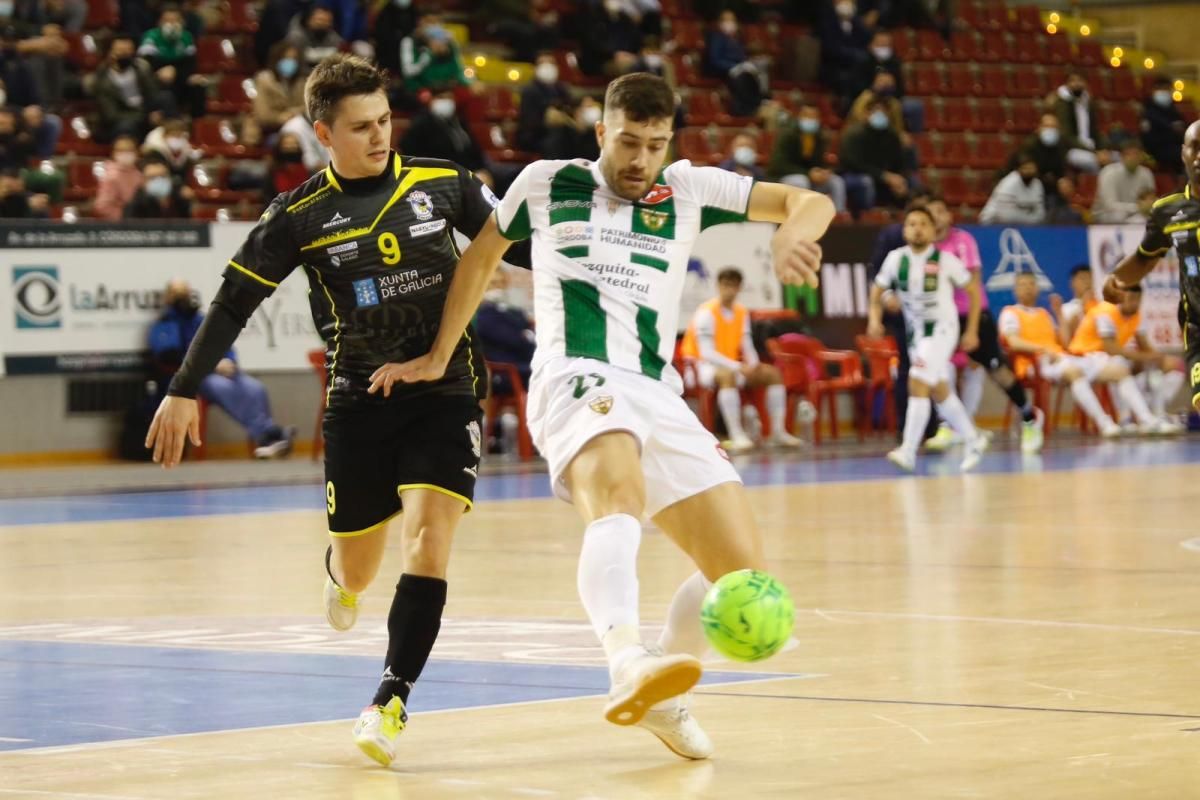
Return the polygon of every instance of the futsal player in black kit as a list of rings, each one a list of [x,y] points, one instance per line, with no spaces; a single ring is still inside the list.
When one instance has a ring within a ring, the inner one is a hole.
[[[334,629],[349,630],[358,616],[358,597],[376,575],[384,554],[387,522],[402,511],[404,567],[388,617],[389,645],[379,689],[353,729],[357,745],[385,767],[395,758],[394,740],[406,723],[409,692],[423,669],[438,633],[447,590],[446,573],[452,536],[462,514],[471,507],[482,443],[480,403],[488,384],[481,347],[469,328],[459,342],[446,375],[436,382],[396,386],[388,397],[368,392],[371,374],[384,363],[412,360],[431,349],[459,254],[452,231],[473,237],[491,214],[497,198],[466,169],[447,161],[403,157],[390,149],[391,119],[385,74],[361,58],[337,54],[320,62],[307,80],[304,99],[319,140],[331,153],[331,165],[297,189],[276,197],[224,271],[224,281],[151,426],[147,441],[156,461],[169,468],[180,461],[185,435],[198,445],[196,388],[234,341],[253,311],[297,267],[308,278],[313,319],[326,344],[327,410],[324,420],[327,517],[332,543],[326,554],[325,612]],[[528,266],[528,246],[512,254],[517,264]]]
[[[1182,329],[1193,408],[1200,412],[1200,121],[1195,121],[1186,130],[1181,154],[1187,179],[1185,191],[1164,196],[1155,202],[1146,225],[1144,237],[1138,249],[1123,260],[1108,278],[1103,288],[1104,298],[1110,302],[1118,302],[1120,292],[1139,283],[1173,246],[1176,250],[1179,261],[1181,295],[1178,316]]]

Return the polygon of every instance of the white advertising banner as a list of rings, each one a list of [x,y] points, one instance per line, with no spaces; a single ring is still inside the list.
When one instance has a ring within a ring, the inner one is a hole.
[[[1154,346],[1160,349],[1181,350],[1183,343],[1177,313],[1180,295],[1179,268],[1176,252],[1172,249],[1143,281],[1143,296],[1141,311],[1144,325]],[[1097,292],[1105,279],[1117,266],[1123,258],[1137,249],[1144,234],[1144,225],[1095,225],[1088,228],[1088,250]]]

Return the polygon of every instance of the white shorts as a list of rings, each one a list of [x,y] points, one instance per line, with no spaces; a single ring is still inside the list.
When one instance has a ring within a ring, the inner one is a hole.
[[[1121,356],[1113,356],[1103,351],[1099,351],[1080,356],[1069,354],[1065,354],[1053,363],[1044,355],[1039,356],[1038,363],[1039,371],[1043,378],[1052,382],[1062,381],[1064,373],[1071,366],[1078,368],[1088,382],[1093,382],[1104,369],[1116,359],[1124,361]]]
[[[718,368],[716,365],[699,360],[696,364],[696,376],[700,387],[707,389],[713,388],[716,384],[716,375]],[[734,373],[737,387],[742,388],[745,386],[746,380],[745,374],[739,371]]]
[[[726,482],[742,482],[716,438],[704,428],[684,400],[665,383],[592,359],[560,357],[546,362],[531,377],[527,410],[528,425],[535,445],[549,463],[552,487],[557,497],[572,502],[562,473],[586,443],[601,434],[623,430],[633,435],[639,442],[646,494],[646,515],[653,516],[666,507]]]
[[[959,345],[959,332],[958,319],[936,322],[931,332],[927,335],[920,331],[914,333],[909,348],[910,367],[909,375],[932,388],[948,380],[951,361]]]

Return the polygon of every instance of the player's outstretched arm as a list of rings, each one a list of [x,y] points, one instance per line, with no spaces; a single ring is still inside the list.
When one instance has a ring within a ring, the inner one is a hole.
[[[1124,291],[1127,287],[1138,283],[1155,268],[1162,256],[1156,255],[1146,255],[1139,250],[1128,255],[1107,278],[1102,289],[1103,299],[1109,302],[1120,302],[1120,292]]]
[[[390,396],[391,387],[398,381],[407,383],[436,380],[442,377],[457,345],[483,297],[487,286],[500,262],[512,243],[499,233],[495,217],[490,217],[463,254],[457,266],[449,288],[438,332],[430,353],[407,362],[385,364],[373,373],[368,391],[373,394],[381,389],[385,397]]]
[[[773,259],[777,275],[784,284],[808,285],[815,288],[818,284],[821,261],[821,248],[816,242],[823,236],[836,213],[834,205],[829,198],[819,193],[775,183],[759,182],[752,188],[749,199],[748,218],[752,221],[774,222],[780,225],[772,240]]]
[[[867,332],[868,336],[877,337],[883,336],[885,332],[882,320],[883,310],[882,298],[885,290],[877,284],[872,283],[870,290],[869,300]]]

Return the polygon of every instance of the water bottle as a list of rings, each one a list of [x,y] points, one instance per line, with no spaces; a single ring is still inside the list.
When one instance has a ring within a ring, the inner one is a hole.
[[[519,418],[515,412],[507,411],[501,414],[499,421],[502,453],[509,454],[516,452],[517,448],[517,439],[519,424]]]

